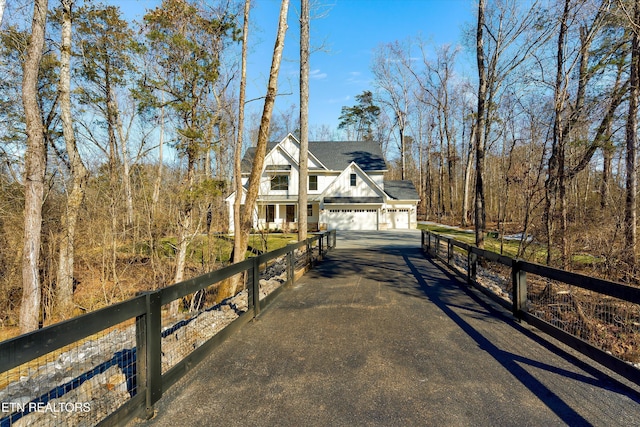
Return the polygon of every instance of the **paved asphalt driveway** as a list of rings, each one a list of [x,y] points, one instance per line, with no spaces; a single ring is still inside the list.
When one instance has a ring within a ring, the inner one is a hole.
[[[419,248],[421,241],[421,230],[396,230],[392,231],[388,231],[338,231],[336,248],[341,250],[348,249],[364,249],[383,252],[389,249],[415,248]]]
[[[637,387],[624,386],[591,363],[578,358],[513,321],[511,315],[465,287],[436,264],[424,258],[420,250],[420,234],[416,232],[339,232],[337,247],[328,257],[281,295],[256,321],[248,324],[219,347],[166,394],[156,406],[156,417],[136,425],[163,426],[255,426],[528,426],[577,425],[622,426],[640,425],[640,400]]]

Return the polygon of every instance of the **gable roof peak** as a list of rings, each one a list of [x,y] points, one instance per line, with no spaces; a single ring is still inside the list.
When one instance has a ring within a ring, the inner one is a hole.
[[[287,139],[292,139],[299,144],[300,142],[298,138],[292,133],[291,132],[287,134],[287,136],[282,140]]]

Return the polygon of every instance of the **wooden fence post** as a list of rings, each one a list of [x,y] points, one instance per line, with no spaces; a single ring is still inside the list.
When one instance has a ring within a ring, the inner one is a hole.
[[[136,383],[137,387],[144,387],[144,391],[146,395],[145,408],[145,418],[150,419],[154,414],[153,405],[159,400],[162,395],[161,348],[161,295],[159,291],[145,293],[146,305],[145,314],[136,317]]]
[[[250,291],[249,300],[250,308],[252,305],[254,312],[254,317],[257,317],[260,313],[260,291],[259,282],[260,278],[259,267],[259,257],[254,257],[252,264],[250,276]]]
[[[469,285],[475,284],[477,279],[477,254],[472,251],[472,247],[469,246],[467,259],[468,263],[467,270],[467,281]]]
[[[293,284],[295,280],[294,251],[296,250],[292,249],[287,253],[286,261],[287,275],[287,280],[290,285],[294,285]]]
[[[520,261],[514,259],[512,266],[512,286],[513,314],[518,319],[522,319],[522,313],[526,312],[527,290],[526,271],[521,270],[520,265]]]

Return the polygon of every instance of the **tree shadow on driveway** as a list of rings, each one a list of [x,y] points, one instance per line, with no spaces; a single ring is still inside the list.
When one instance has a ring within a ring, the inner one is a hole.
[[[584,418],[555,392],[526,370],[521,364],[535,368],[604,390],[612,391],[626,397],[639,404],[640,398],[637,391],[625,385],[590,365],[580,360],[519,324],[504,311],[493,306],[477,294],[468,288],[447,270],[430,260],[426,261],[430,264],[429,271],[424,267],[424,256],[418,249],[419,255],[413,252],[402,254],[404,261],[417,281],[425,296],[453,321],[462,330],[507,370],[517,380],[533,393],[564,422],[570,425],[590,425],[589,421]],[[558,367],[540,360],[536,360],[501,349],[464,319],[456,312],[456,308],[470,309],[476,313],[499,319],[514,328],[514,333],[522,333],[535,342],[588,374],[586,375]],[[454,285],[476,303],[461,307],[458,303],[451,303],[445,291]],[[441,274],[435,275],[433,270],[435,266]],[[432,280],[425,280],[429,275]],[[475,308],[469,307],[475,304]],[[585,405],[590,405],[585,401]]]

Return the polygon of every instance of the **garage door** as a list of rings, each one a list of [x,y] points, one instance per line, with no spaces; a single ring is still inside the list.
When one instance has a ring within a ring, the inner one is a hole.
[[[378,230],[378,218],[377,209],[353,209],[346,207],[344,208],[329,208],[327,215],[327,225],[329,230]]]
[[[387,213],[389,217],[389,227],[395,229],[409,229],[409,209],[388,209]]]

